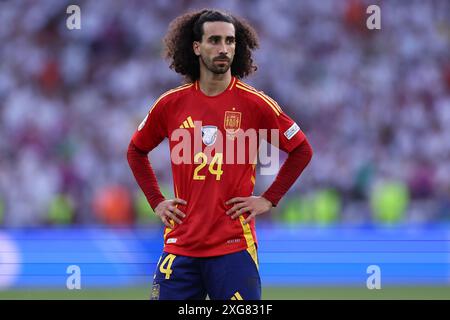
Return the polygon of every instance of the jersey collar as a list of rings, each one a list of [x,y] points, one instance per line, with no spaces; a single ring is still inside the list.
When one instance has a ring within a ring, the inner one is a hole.
[[[221,94],[227,91],[231,91],[235,86],[237,82],[237,78],[233,76],[232,76],[229,84],[225,91],[221,93]],[[199,80],[196,80],[194,84],[194,86],[195,90],[201,92],[201,90],[199,88]]]

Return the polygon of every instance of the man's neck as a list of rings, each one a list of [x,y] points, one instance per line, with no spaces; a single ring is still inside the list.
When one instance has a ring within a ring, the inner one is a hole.
[[[231,74],[230,70],[224,74],[216,74],[209,72],[205,72],[200,74],[199,85],[200,89],[205,95],[210,96],[215,96],[225,91],[231,81]]]

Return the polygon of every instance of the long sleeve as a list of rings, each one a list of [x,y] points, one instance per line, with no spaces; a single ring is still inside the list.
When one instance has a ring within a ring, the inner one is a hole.
[[[313,153],[312,148],[305,137],[304,141],[288,154],[288,157],[283,164],[275,180],[268,189],[264,192],[262,196],[271,202],[275,207],[279,201],[285,194],[297,179],[311,160]]]
[[[137,148],[131,140],[128,149],[127,154],[127,158],[129,165],[138,184],[142,190],[146,197],[151,207],[155,209],[157,205],[161,202],[165,200],[164,196],[161,193],[160,189],[158,185],[157,179],[148,159],[148,153],[142,151]]]

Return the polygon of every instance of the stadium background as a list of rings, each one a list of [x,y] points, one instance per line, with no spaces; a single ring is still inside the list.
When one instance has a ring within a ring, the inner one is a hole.
[[[263,284],[263,297],[267,299],[350,298],[419,298],[450,299],[450,293],[450,1],[317,1],[313,0],[247,1],[0,1],[0,249],[0,299],[93,298],[148,299],[153,271],[162,247],[162,227],[153,216],[126,163],[125,154],[130,137],[152,103],[162,92],[180,84],[180,79],[161,57],[162,40],[171,19],[193,8],[222,8],[247,19],[257,29],[262,47],[256,52],[257,74],[246,81],[275,98],[285,111],[297,121],[310,140],[315,152],[313,161],[279,206],[269,214],[258,218],[257,225],[260,243],[260,268]],[[149,155],[165,195],[171,196],[171,177],[167,142]],[[66,29],[66,6],[77,3],[81,9],[81,30]],[[381,6],[381,30],[368,31],[366,7],[372,3]],[[66,289],[67,268],[72,265],[80,266],[82,290]],[[381,290],[369,290],[366,283],[373,265],[381,269]],[[274,176],[257,176],[256,194],[263,192]]]

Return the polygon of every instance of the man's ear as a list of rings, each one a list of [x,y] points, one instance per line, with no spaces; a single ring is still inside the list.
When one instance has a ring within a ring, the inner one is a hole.
[[[196,56],[200,56],[200,42],[196,41],[194,41],[193,44],[193,50]]]

